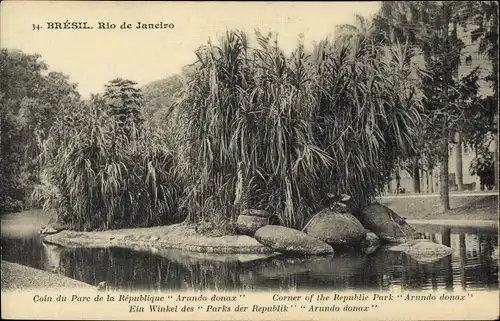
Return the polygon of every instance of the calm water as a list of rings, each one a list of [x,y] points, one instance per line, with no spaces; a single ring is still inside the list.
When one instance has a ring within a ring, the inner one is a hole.
[[[379,290],[402,289],[498,289],[498,231],[490,229],[455,228],[414,226],[434,241],[451,246],[453,251],[451,255],[430,263],[418,262],[403,253],[390,252],[380,249],[371,254],[351,253],[336,253],[332,256],[308,258],[276,257],[245,263],[235,261],[233,256],[213,255],[209,257],[199,253],[190,253],[175,250],[155,251],[141,251],[118,248],[100,249],[69,249],[43,243],[37,234],[2,236],[2,259],[61,274],[94,285],[106,280],[114,289],[142,290],[300,290],[327,289],[331,290],[352,289]]]

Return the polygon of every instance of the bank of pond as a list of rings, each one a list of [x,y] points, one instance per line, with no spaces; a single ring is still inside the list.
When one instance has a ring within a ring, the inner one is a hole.
[[[401,217],[385,206],[375,203],[365,207],[357,217],[347,211],[347,206],[341,203],[335,204],[316,213],[301,230],[271,224],[273,217],[271,213],[261,210],[244,210],[237,219],[238,235],[233,236],[207,237],[195,232],[183,223],[163,227],[94,232],[59,231],[64,227],[50,224],[41,230],[46,242],[66,246],[109,246],[113,245],[130,246],[146,246],[150,245],[166,248],[177,248],[199,252],[238,254],[268,254],[277,253],[291,255],[320,255],[333,254],[334,250],[357,249],[367,253],[375,250],[382,243],[402,243],[406,246],[393,246],[395,250],[406,251],[418,259],[431,260],[450,254],[450,248],[427,241]]]
[[[238,234],[213,237],[198,233],[195,226],[185,223],[154,227],[88,232],[60,230],[64,227],[40,221],[29,230],[16,229],[15,219],[2,226],[3,259],[39,269],[51,271],[108,290],[175,290],[186,289],[241,290],[338,288],[343,289],[386,289],[396,286],[419,289],[434,287],[452,288],[457,287],[491,288],[498,284],[498,244],[496,227],[481,227],[409,226],[404,219],[382,204],[372,204],[363,210],[361,215],[353,215],[337,207],[326,208],[313,216],[301,231],[272,224],[272,215],[262,210],[247,210],[242,212],[238,221]],[[22,226],[29,225],[29,219],[22,220]]]
[[[46,243],[38,233],[26,234],[19,236],[2,234],[3,260],[9,261],[62,275],[95,286],[105,281],[107,290],[128,291],[190,291],[194,290],[235,291],[340,290],[401,290],[498,289],[498,235],[496,230],[471,227],[445,227],[441,226],[425,227],[415,226],[429,242],[451,246],[451,254],[431,261],[418,260],[407,253],[388,249],[399,244],[386,244],[369,253],[357,250],[337,250],[334,254],[314,255],[256,254],[235,254],[205,253],[153,246],[124,246],[114,245],[106,247],[62,246]]]

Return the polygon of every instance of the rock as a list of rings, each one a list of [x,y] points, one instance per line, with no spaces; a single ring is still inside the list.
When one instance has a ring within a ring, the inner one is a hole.
[[[242,211],[240,215],[253,216],[268,218],[272,216],[272,214],[268,212],[263,210],[253,209],[246,209]]]
[[[319,239],[333,246],[347,246],[359,244],[366,238],[366,233],[365,229],[359,221],[352,214],[346,213],[338,213],[326,208],[311,218],[312,219],[308,222],[304,231],[311,236]]]
[[[367,254],[373,253],[374,251],[378,249],[381,244],[380,239],[376,234],[370,231],[368,231],[365,238],[362,243],[362,251]]]
[[[367,232],[365,240],[363,242],[364,245],[369,247],[372,246],[376,246],[380,245],[380,239],[375,233],[371,232]]]
[[[405,219],[401,217],[387,207],[380,204],[371,204],[362,210],[359,217],[362,225],[376,234],[380,238],[385,241],[392,242],[404,242],[411,239],[415,239],[419,238],[419,234],[416,230],[406,223]]]
[[[237,221],[237,225],[239,233],[240,234],[246,235],[253,236],[258,229],[268,224],[269,219],[264,217],[244,215],[239,215]]]
[[[393,251],[397,251],[404,252],[417,261],[422,262],[430,263],[438,260],[442,258],[451,254],[452,252],[451,248],[447,246],[442,244],[438,244],[426,239],[419,239],[417,240],[412,240],[405,243],[394,246],[388,248],[388,250]]]
[[[262,227],[255,232],[255,239],[262,244],[267,246],[279,252],[283,253],[300,254],[311,255],[328,254],[333,253],[333,248],[326,243],[301,231],[281,226],[271,225],[267,225]]]

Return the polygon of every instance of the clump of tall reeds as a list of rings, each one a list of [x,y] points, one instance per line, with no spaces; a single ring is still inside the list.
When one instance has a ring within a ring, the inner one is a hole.
[[[218,46],[208,44],[197,51],[197,69],[186,86],[179,102],[178,139],[179,169],[190,183],[183,201],[192,222],[205,222],[232,223],[242,208],[258,208],[270,211],[277,215],[284,226],[301,227],[308,216],[329,201],[327,194],[347,194],[352,196],[353,211],[361,208],[375,196],[379,187],[384,184],[398,154],[406,148],[411,148],[411,138],[419,117],[416,100],[408,83],[409,58],[403,47],[395,47],[387,50],[365,37],[345,37],[334,42],[322,41],[309,53],[300,44],[291,55],[286,55],[271,38],[257,34],[258,48],[250,48],[246,34],[229,30]]]
[[[35,196],[44,203],[45,208],[55,208],[60,222],[79,230],[105,229],[155,225],[176,220],[179,214],[177,203],[181,189],[175,170],[175,159],[165,137],[149,128],[138,116],[141,112],[137,107],[130,107],[130,100],[122,100],[125,108],[121,108],[105,94],[104,98],[95,95],[90,101],[65,111],[58,119],[50,131],[41,137],[40,142],[41,151],[40,159],[45,185],[36,191]]]

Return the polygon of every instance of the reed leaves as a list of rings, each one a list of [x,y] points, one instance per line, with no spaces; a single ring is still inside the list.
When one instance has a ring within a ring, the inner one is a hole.
[[[57,209],[58,220],[78,230],[88,230],[157,225],[178,219],[177,203],[181,192],[180,181],[175,171],[175,159],[162,134],[141,125],[143,120],[136,122],[138,115],[137,110],[129,113],[132,117],[127,118],[127,111],[117,111],[117,106],[112,106],[111,113],[106,100],[95,97],[91,101],[66,111],[62,114],[41,143],[42,149],[40,160],[46,185],[35,191],[35,195],[45,206]]]
[[[288,57],[281,51],[276,40],[257,34],[258,48],[250,48],[246,35],[238,31],[228,31],[217,47],[210,43],[197,51],[198,67],[178,102],[179,114],[179,141],[178,152],[184,165],[183,172],[190,182],[184,203],[190,213],[189,220],[197,222],[209,219],[205,213],[213,213],[231,223],[243,207],[261,208],[274,212],[285,226],[300,227],[309,215],[325,204],[327,193],[353,195],[353,211],[361,208],[375,196],[379,186],[384,183],[397,155],[411,148],[411,138],[419,120],[418,105],[412,94],[407,71],[410,67],[407,57],[410,52],[401,46],[388,51],[368,38],[353,35],[334,42],[322,41],[309,53],[301,45]]]
[[[411,52],[403,44],[386,49],[368,36],[353,32],[331,41],[321,41],[308,52],[301,43],[289,56],[280,49],[276,37],[256,34],[257,46],[252,48],[246,35],[238,31],[228,31],[216,46],[210,42],[196,51],[197,62],[175,105],[176,117],[169,128],[148,126],[139,112],[140,92],[132,88],[135,83],[120,79],[111,81],[103,98],[95,97],[89,102],[65,111],[48,134],[40,133],[41,162],[47,184],[37,195],[46,205],[57,208],[60,220],[78,229],[102,229],[161,224],[184,216],[188,222],[230,232],[240,211],[246,208],[264,209],[274,213],[282,225],[301,228],[313,213],[328,204],[330,195],[349,194],[352,198],[352,211],[358,210],[371,200],[386,181],[398,156],[412,150],[412,140],[419,121],[419,105],[409,73]]]

